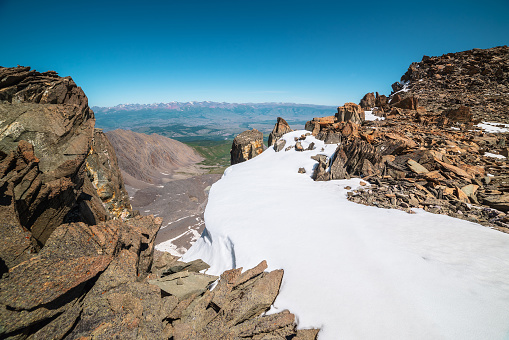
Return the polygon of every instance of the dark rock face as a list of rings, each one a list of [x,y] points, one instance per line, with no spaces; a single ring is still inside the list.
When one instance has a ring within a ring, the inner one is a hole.
[[[21,227],[28,229],[40,245],[44,244],[55,228],[67,220],[77,220],[92,223],[114,216],[119,217],[128,215],[130,207],[125,191],[118,183],[113,187],[99,189],[90,182],[89,177],[105,177],[114,178],[118,176],[104,159],[98,163],[98,151],[102,152],[110,148],[100,133],[94,131],[94,116],[88,105],[88,100],[83,92],[70,77],[61,78],[54,72],[39,73],[26,67],[0,68],[0,161],[2,165],[2,185],[0,189],[6,198],[2,202],[2,209],[7,209]],[[112,203],[113,199],[111,212],[104,204]]]
[[[269,147],[275,144],[277,140],[278,140],[285,134],[293,131],[288,124],[283,118],[279,117],[278,116],[277,121],[277,122],[274,127],[268,138],[268,145]]]
[[[402,99],[397,95],[400,100],[396,101],[397,100],[391,101],[391,105],[398,108],[409,110],[416,110],[418,106],[417,101],[417,99],[413,96],[407,97],[403,99]]]
[[[125,334],[128,339],[132,330],[124,327],[126,318],[136,323],[136,327],[156,337],[161,333],[161,321],[157,311],[160,301],[160,291],[155,287],[142,283],[151,268],[154,238],[160,226],[160,220],[149,217],[140,217],[124,222],[113,220],[94,226],[88,226],[83,223],[62,224],[52,233],[41,251],[9,271],[9,275],[0,279],[0,333],[2,337],[13,337],[23,339],[27,337],[61,339],[65,337],[72,339],[93,334],[109,337],[113,334]]]
[[[251,130],[247,130],[236,136],[233,142],[231,152],[231,163],[232,165],[246,161],[255,157],[264,151],[265,147],[263,141],[263,134],[259,131],[255,129]]]
[[[331,179],[343,179],[348,178],[351,176],[371,176],[376,174],[380,174],[380,165],[382,158],[378,150],[370,144],[358,139],[351,141],[347,141],[338,146],[331,165]]]
[[[361,100],[359,104],[363,110],[371,110],[374,106],[375,108],[375,97],[373,92],[369,93],[367,93]]]

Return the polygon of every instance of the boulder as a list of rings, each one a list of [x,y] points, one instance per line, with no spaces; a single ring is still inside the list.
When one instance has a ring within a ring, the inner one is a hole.
[[[162,276],[169,275],[180,272],[184,271],[193,272],[197,273],[203,270],[210,268],[210,266],[206,263],[200,259],[198,259],[187,263],[179,261],[172,262],[170,266],[164,270],[162,272]]]
[[[397,102],[391,103],[392,106],[403,109],[410,110],[416,110],[418,105],[417,100],[418,99],[414,96],[409,96]]]
[[[329,161],[326,155],[318,154],[320,155],[313,156],[311,157],[312,159],[317,161],[318,163],[314,170],[312,177],[315,181],[326,181],[330,179],[330,175],[327,171],[329,166]]]
[[[373,107],[375,107],[375,97],[373,92],[369,93],[367,93],[361,100],[359,104],[360,105],[362,109],[370,111]]]
[[[276,141],[273,147],[276,152],[283,150],[286,144],[286,140],[282,139],[280,139]]]
[[[279,117],[278,116],[277,121],[277,122],[274,127],[268,138],[268,145],[269,147],[275,144],[277,140],[278,140],[285,134],[293,131],[288,124],[283,118]]]
[[[483,204],[484,204],[490,207],[507,213],[509,212],[509,194],[502,194],[500,195],[488,195],[483,198]]]
[[[337,122],[348,122],[350,121],[356,124],[362,124],[365,119],[365,114],[363,109],[358,105],[354,103],[345,103],[345,105],[341,107],[338,107],[336,117]]]
[[[259,131],[255,129],[245,131],[235,137],[233,142],[231,152],[230,150],[231,158],[231,163],[232,165],[246,161],[255,157],[260,154],[264,151],[265,147],[263,143],[263,134]]]
[[[350,178],[347,176],[371,176],[375,174],[379,174],[382,164],[382,156],[376,148],[370,144],[360,139],[354,139],[354,140],[346,142],[338,146],[335,153],[332,158],[331,165],[331,179],[339,179]]]
[[[419,174],[427,174],[429,171],[423,166],[417,162],[412,159],[408,159],[408,161],[407,162],[409,167],[414,173]]]
[[[403,85],[399,82],[396,82],[392,84],[391,87],[393,91],[393,92],[397,92],[403,89]]]
[[[350,177],[345,167],[346,163],[348,160],[348,158],[343,149],[338,148],[336,152],[333,156],[331,161],[330,178],[331,179],[349,179]]]

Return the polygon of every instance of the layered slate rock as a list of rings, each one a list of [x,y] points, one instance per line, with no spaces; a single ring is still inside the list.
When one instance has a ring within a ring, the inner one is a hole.
[[[339,144],[335,154],[329,159],[324,156],[316,159],[318,163],[313,176],[316,180],[338,179],[358,176],[372,182],[349,193],[349,199],[355,202],[386,208],[395,208],[411,212],[413,208],[421,208],[428,211],[465,219],[505,231],[509,231],[509,193],[509,178],[507,168],[507,132],[488,133],[473,125],[479,121],[496,121],[507,123],[508,102],[504,99],[506,95],[507,79],[497,76],[505,73],[509,50],[506,46],[487,50],[473,50],[436,57],[426,57],[419,63],[413,63],[402,79],[404,83],[392,84],[395,91],[389,98],[376,93],[374,113],[385,116],[385,121],[366,121],[361,124],[331,122],[316,124],[320,121],[328,121],[328,117],[314,119],[305,126],[317,137],[325,141]],[[484,60],[487,64],[483,72],[476,67]],[[485,107],[477,104],[486,103]]]
[[[164,316],[165,327],[163,336],[173,339],[234,339],[239,338],[262,339],[316,339],[319,330],[309,330],[297,331],[295,316],[289,312],[285,311],[267,316],[261,316],[273,303],[279,291],[283,275],[283,270],[277,270],[270,272],[264,272],[268,265],[263,261],[257,266],[242,273],[242,268],[229,270],[220,275],[220,279],[213,291],[202,289],[202,292],[189,293],[181,297],[172,294],[162,299],[166,308]],[[185,277],[195,277],[197,282],[203,282],[200,286],[205,287],[209,279],[204,275],[182,272],[178,275]],[[164,277],[156,281],[164,282]],[[171,274],[172,280],[177,275]],[[167,288],[170,293],[172,288]]]
[[[27,337],[61,339],[65,337],[74,338],[81,336],[112,336],[117,333],[131,339],[130,330],[125,328],[125,321],[131,319],[140,331],[146,329],[149,335],[158,338],[161,331],[161,321],[154,310],[160,303],[160,291],[142,282],[151,268],[155,235],[159,229],[161,221],[152,217],[137,217],[126,222],[111,220],[92,227],[82,223],[63,224],[52,233],[42,250],[14,267],[0,281],[0,336],[23,339]],[[115,308],[114,302],[123,304],[126,308]]]
[[[278,116],[277,121],[277,122],[274,127],[268,138],[268,145],[269,147],[273,145],[285,134],[293,131],[290,127],[288,123],[282,118]]]
[[[263,141],[263,133],[255,129],[254,129],[245,131],[235,137],[232,144],[232,148],[230,152],[231,156],[231,163],[232,165],[246,161],[255,157],[264,151],[265,147]]]
[[[455,110],[461,107],[468,107],[474,120],[482,119],[488,121],[507,122],[509,118],[507,111],[509,104],[509,46],[504,46],[487,49],[474,49],[456,53],[450,53],[435,57],[423,56],[422,61],[412,63],[405,74],[401,78],[401,83],[405,85],[405,91],[397,93],[405,97],[414,96],[418,98],[420,104],[429,112],[438,114],[444,111]]]
[[[365,177],[380,174],[382,157],[379,151],[370,144],[358,139],[353,139],[355,140],[345,142],[338,146],[332,161],[330,173],[331,179],[341,179],[350,178],[350,176],[360,176]]]
[[[111,162],[116,162],[114,154],[104,156],[104,152],[111,153],[112,149],[100,132],[94,130],[95,121],[93,113],[88,106],[88,100],[80,87],[69,77],[62,78],[52,71],[40,73],[25,67],[0,68],[0,160],[2,169],[0,190],[3,196],[0,209],[10,211],[10,215],[20,227],[29,230],[39,245],[44,244],[55,228],[65,221],[82,221],[93,223],[113,217],[124,217],[130,213],[128,198],[121,182],[112,180],[119,177],[116,166],[111,166]],[[95,186],[95,178],[104,177],[111,179],[113,183],[106,188]],[[27,159],[27,152],[34,154]]]

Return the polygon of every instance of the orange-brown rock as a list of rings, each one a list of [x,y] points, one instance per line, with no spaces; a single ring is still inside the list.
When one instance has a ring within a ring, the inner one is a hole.
[[[467,123],[472,121],[473,119],[473,114],[471,113],[469,108],[465,106],[459,106],[459,107],[455,109],[451,109],[447,110],[442,113],[446,118],[454,122]]]
[[[391,102],[391,105],[395,107],[407,110],[416,110],[418,106],[417,99],[415,96],[409,96],[397,102]]]
[[[354,103],[345,103],[344,106],[338,107],[336,115],[336,120],[339,122],[348,122],[350,121],[356,124],[361,124],[365,119],[365,114],[363,109],[358,105]]]
[[[361,100],[359,104],[360,105],[362,109],[367,110],[367,111],[373,109],[371,108],[375,107],[375,97],[373,92],[369,93],[367,93]]]
[[[252,130],[247,130],[236,136],[233,142],[231,152],[231,165],[246,161],[255,157],[263,152],[265,148],[263,141],[263,135],[259,130],[254,129]]]

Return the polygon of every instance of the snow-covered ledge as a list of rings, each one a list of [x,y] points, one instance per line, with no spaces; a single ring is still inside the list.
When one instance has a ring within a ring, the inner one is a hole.
[[[205,216],[207,231],[184,256],[185,261],[201,258],[212,266],[208,273],[217,274],[232,267],[250,268],[266,258],[270,269],[283,268],[285,272],[282,288],[273,310],[289,309],[298,316],[300,328],[321,327],[319,339],[507,339],[509,334],[509,235],[466,221],[416,210],[416,214],[408,214],[399,210],[389,210],[355,204],[346,199],[348,187],[354,189],[360,185],[360,179],[315,182],[309,177],[316,162],[309,157],[320,153],[332,155],[336,147],[309,136],[302,143],[304,150],[313,141],[316,148],[312,151],[299,152],[295,150],[276,152],[271,147],[254,159],[228,168],[222,179],[212,186]],[[295,139],[308,131],[296,131],[285,135],[286,146],[295,144]],[[297,172],[302,166],[306,169],[305,175]]]

